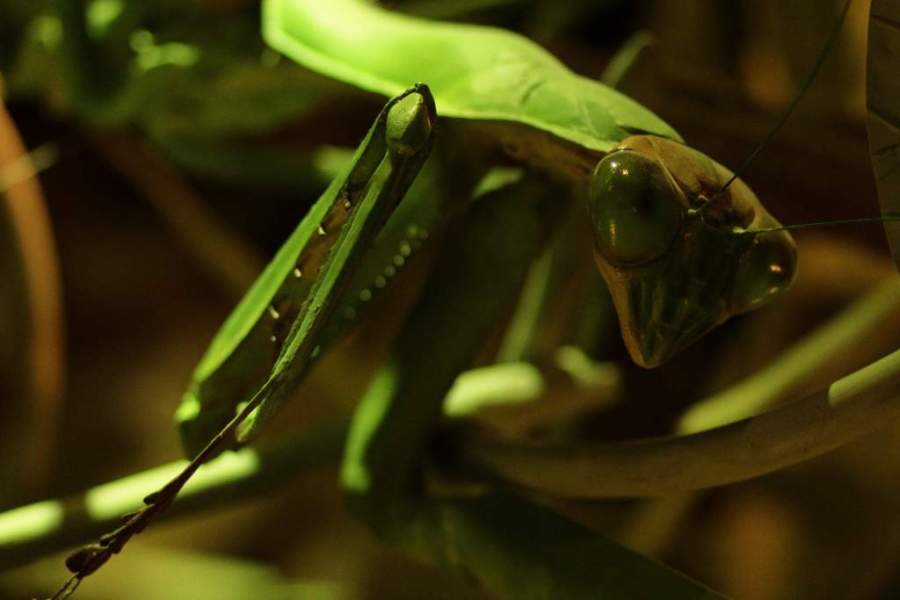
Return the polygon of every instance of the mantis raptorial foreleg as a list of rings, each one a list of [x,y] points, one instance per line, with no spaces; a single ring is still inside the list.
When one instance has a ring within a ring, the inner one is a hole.
[[[324,342],[320,335],[335,318],[341,294],[357,271],[362,257],[419,172],[431,150],[436,114],[433,100],[426,86],[417,85],[390,101],[377,118],[343,177],[336,179],[267,268],[217,336],[197,371],[207,375],[196,376],[178,415],[184,431],[186,445],[203,444],[186,467],[160,489],[144,498],[145,507],[123,518],[123,525],[94,543],[79,549],[66,560],[73,576],[59,594],[69,595],[83,578],[94,572],[171,504],[178,493],[203,464],[236,442],[244,442],[281,405],[285,396],[305,374]],[[267,340],[269,351],[258,355],[247,351],[262,341]],[[259,370],[251,377],[240,370],[253,361]],[[215,395],[203,388],[206,382],[220,387]],[[250,391],[234,385],[244,376]],[[207,440],[201,436],[211,429],[215,432]]]
[[[242,427],[239,438],[249,437],[276,408],[289,387],[303,376],[309,364],[342,327],[347,300],[343,295],[355,276],[372,277],[364,266],[363,257],[423,166],[431,148],[435,113],[430,94],[425,86],[417,86],[388,103],[357,152],[343,178],[337,178],[304,219],[223,326],[195,371],[194,378],[177,413],[185,448],[193,455],[232,418],[238,405],[261,391],[267,398]]]

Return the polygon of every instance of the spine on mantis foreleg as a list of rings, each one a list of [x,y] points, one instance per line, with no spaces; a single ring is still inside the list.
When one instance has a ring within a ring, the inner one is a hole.
[[[223,326],[199,364],[177,415],[186,451],[193,455],[234,416],[237,406],[265,387],[280,398],[267,400],[243,430],[248,436],[279,403],[285,388],[284,381],[301,377],[321,341],[318,334],[334,319],[341,291],[358,267],[364,253],[424,163],[432,144],[435,113],[433,101],[425,86],[417,86],[389,103],[382,111],[342,178],[336,179],[284,245]]]
[[[379,531],[392,536],[409,499],[416,495],[416,482],[428,438],[440,417],[444,398],[458,373],[471,366],[490,334],[502,323],[513,305],[528,267],[544,243],[548,228],[557,207],[548,188],[529,180],[491,193],[476,201],[459,230],[448,232],[447,243],[415,307],[396,342],[387,365],[377,375],[360,404],[353,421],[342,473],[343,484],[355,509]]]

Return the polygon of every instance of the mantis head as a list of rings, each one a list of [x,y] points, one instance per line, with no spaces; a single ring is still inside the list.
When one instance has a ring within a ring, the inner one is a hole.
[[[642,135],[627,138],[595,166],[590,183],[589,207],[597,266],[606,281],[616,307],[625,344],[635,363],[648,368],[657,367],[731,316],[765,305],[791,287],[796,273],[796,247],[787,231],[756,231],[780,226],[741,180],[721,190],[733,173],[704,155],[677,142],[653,136]]]

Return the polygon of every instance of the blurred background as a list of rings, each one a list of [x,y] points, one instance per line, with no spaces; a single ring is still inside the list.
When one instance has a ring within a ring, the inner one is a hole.
[[[259,35],[259,5],[254,0],[93,0],[89,13],[95,43],[89,72],[82,72],[61,44],[61,27],[53,2],[41,0],[0,0],[0,78],[4,108],[0,121],[0,467],[0,508],[61,496],[181,457],[172,416],[196,362],[230,309],[326,185],[334,170],[335,148],[356,146],[384,100],[305,71],[265,47]],[[560,503],[561,510],[624,544],[660,559],[734,598],[893,598],[900,595],[900,428],[889,423],[884,430],[820,459],[763,478],[685,497],[646,501]],[[815,61],[843,3],[829,0],[395,0],[389,7],[420,16],[496,25],[519,31],[540,43],[582,75],[596,78],[630,35],[646,29],[654,41],[625,79],[622,89],[674,126],[691,145],[730,167],[737,167],[773,126]],[[216,506],[151,528],[81,588],[78,598],[484,598],[462,578],[414,564],[378,543],[343,511],[334,465],[285,474],[283,486],[264,497]],[[615,364],[621,375],[620,401],[582,420],[578,434],[593,439],[624,439],[672,432],[687,406],[778,360],[781,352],[895,275],[881,226],[868,225],[798,233],[801,272],[794,292],[773,306],[730,322],[666,366],[649,372],[630,364],[613,323],[596,348],[595,358]],[[864,90],[867,2],[854,1],[846,26],[815,84],[781,134],[761,154],[744,178],[783,224],[878,215],[866,140]],[[428,265],[412,265],[393,289],[376,299],[377,323],[366,322],[322,361],[270,435],[273,439],[350,411],[396,331],[410,289]],[[792,391],[812,390],[898,347],[900,306],[849,350]],[[0,573],[0,599],[50,594],[67,576],[60,554]],[[85,91],[85,82],[111,93],[102,103]]]

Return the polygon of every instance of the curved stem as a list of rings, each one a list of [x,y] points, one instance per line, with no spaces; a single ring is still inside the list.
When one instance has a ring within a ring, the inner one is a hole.
[[[822,383],[853,368],[846,363],[862,364],[878,355],[871,350],[883,341],[897,341],[900,321],[900,279],[891,277],[857,300],[838,315],[787,350],[769,365],[726,389],[690,407],[679,420],[675,430],[682,434],[701,431],[753,416],[804,390],[815,389]],[[630,540],[626,545],[650,556],[658,556],[679,525],[702,497],[702,493],[692,492],[653,500],[641,506],[625,528],[623,539]]]
[[[654,42],[653,34],[646,30],[639,30],[630,36],[612,58],[600,77],[600,82],[615,89],[620,89],[624,81],[631,72],[645,50],[652,46]]]
[[[801,400],[767,413],[696,434],[589,445],[542,445],[510,443],[466,437],[456,440],[455,447],[463,462],[504,481],[557,496],[587,498],[622,497],[652,497],[727,484],[762,475],[826,453],[900,416],[900,351],[897,351]]]
[[[62,402],[65,373],[65,349],[61,275],[52,225],[42,190],[34,175],[42,166],[30,160],[14,122],[0,100],[0,166],[9,167],[0,176],[0,197],[3,201],[14,230],[23,269],[30,323],[29,340],[24,344],[27,354],[29,396],[26,402],[32,406],[27,435],[40,442],[31,444],[21,468],[21,483],[34,488],[46,475],[58,428],[58,413]],[[44,160],[52,160],[44,149]]]
[[[134,183],[136,189],[145,197],[199,265],[226,290],[238,298],[250,287],[263,268],[264,263],[253,249],[214,214],[182,179],[174,169],[145,146],[123,134],[107,134],[93,137],[98,148],[114,168]]]

